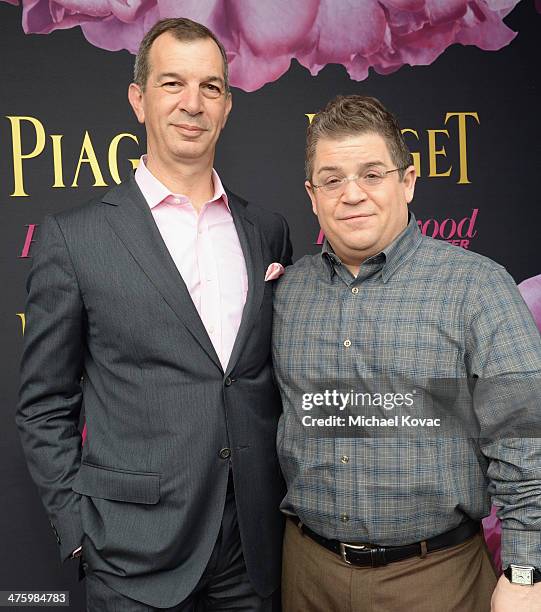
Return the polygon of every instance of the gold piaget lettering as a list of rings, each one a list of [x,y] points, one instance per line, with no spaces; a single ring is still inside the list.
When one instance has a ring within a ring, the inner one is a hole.
[[[107,184],[104,180],[90,136],[87,130],[84,137],[74,178],[71,187],[78,187],[78,179],[81,166],[84,163],[88,163],[93,174],[94,178],[94,182],[93,186],[98,187],[107,186]]]
[[[61,188],[65,187],[63,179],[62,154],[62,147],[61,142],[63,135],[51,135],[50,137],[52,142],[53,158],[54,180],[53,188]]]
[[[119,169],[119,147],[124,139],[131,141],[139,147],[139,141],[137,136],[131,133],[123,132],[113,136],[109,143],[107,159],[99,161],[89,131],[85,131],[76,159],[72,151],[68,152],[64,150],[65,142],[63,134],[47,134],[45,126],[38,118],[30,116],[6,116],[11,125],[11,143],[13,162],[13,190],[12,197],[29,197],[25,184],[25,178],[33,164],[28,161],[41,156],[41,164],[50,157],[42,154],[47,152],[49,137],[52,156],[52,172],[51,183],[53,188],[66,188],[66,179],[69,187],[79,188],[80,175],[83,165],[87,163],[94,188],[107,186],[102,169],[107,165],[113,181],[118,184],[122,181]],[[137,168],[139,161],[139,157],[127,158],[133,170]],[[73,180],[70,185],[69,176],[73,176]],[[70,160],[66,168],[66,159]]]
[[[428,137],[429,161],[429,177],[445,177],[450,176],[452,169],[452,165],[444,172],[437,172],[437,156],[441,156],[445,157],[447,156],[444,145],[440,149],[436,149],[436,134],[445,134],[449,139],[449,134],[448,130],[438,129],[427,129]]]
[[[26,197],[29,195],[25,191],[24,186],[23,161],[36,157],[42,153],[45,145],[45,131],[41,122],[37,118],[26,116],[6,116],[11,124],[13,160],[14,192],[10,196],[17,197]],[[27,153],[23,153],[22,147],[21,126],[23,122],[29,123],[33,126],[35,134],[35,142],[33,150]]]
[[[120,177],[118,169],[118,147],[121,140],[125,138],[128,138],[132,140],[137,144],[139,144],[136,136],[129,133],[120,133],[113,138],[109,146],[108,157],[108,161],[110,173],[115,183],[120,184],[122,179]],[[137,166],[140,159],[129,159],[134,170]]]
[[[22,330],[22,334],[24,335],[25,329],[25,313],[16,313],[16,316],[20,318]]]
[[[453,137],[447,129],[426,129],[428,141],[426,145],[428,157],[429,178],[452,177],[454,164],[450,163],[446,171],[441,168],[443,161],[440,157],[448,157],[445,146],[441,143],[441,138],[446,137],[450,142]],[[458,162],[459,174],[457,184],[467,184],[471,183],[468,176],[467,133],[467,118],[471,117],[480,124],[478,112],[448,112],[445,116],[445,125],[453,117],[457,117],[459,158]],[[418,176],[421,177],[421,151],[412,151],[413,162]],[[412,134],[421,145],[421,138],[419,132],[412,128],[403,128],[401,132],[405,136]],[[317,113],[305,113],[308,123],[312,122]],[[441,166],[438,170],[438,161]]]
[[[471,182],[468,178],[467,149],[466,124],[466,117],[471,116],[480,124],[479,118],[477,112],[454,112],[450,113],[447,113],[445,119],[445,125],[451,117],[458,117],[458,123],[459,149],[460,173],[458,184],[467,184]]]

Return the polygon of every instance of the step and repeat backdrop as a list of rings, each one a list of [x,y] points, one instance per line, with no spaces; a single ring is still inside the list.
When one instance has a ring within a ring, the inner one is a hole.
[[[26,469],[14,422],[24,325],[25,282],[35,250],[40,247],[40,223],[46,214],[72,207],[113,186],[132,172],[145,148],[144,131],[134,118],[127,99],[135,52],[145,31],[160,17],[186,16],[210,26],[223,41],[230,59],[234,109],[218,146],[216,166],[225,184],[234,192],[286,216],[291,228],[295,259],[318,250],[323,238],[304,190],[304,139],[307,124],[333,95],[356,93],[376,96],[398,116],[420,177],[412,207],[423,233],[485,255],[503,264],[515,278],[541,329],[541,254],[539,40],[541,33],[541,3],[528,0],[485,0],[438,2],[431,0],[308,0],[301,2],[242,0],[184,0],[177,2],[139,0],[129,3],[83,0],[0,0],[0,219],[0,335],[2,348],[0,438],[2,487],[0,589],[70,590],[72,610],[83,610],[83,587],[77,581],[77,563],[60,565],[55,538]],[[494,517],[487,522],[489,544],[497,556],[498,532]]]

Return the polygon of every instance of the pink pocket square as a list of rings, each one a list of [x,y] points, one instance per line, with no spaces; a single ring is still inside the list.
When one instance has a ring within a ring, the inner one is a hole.
[[[284,267],[280,263],[274,262],[269,265],[266,272],[265,277],[265,281],[275,280],[284,274]]]

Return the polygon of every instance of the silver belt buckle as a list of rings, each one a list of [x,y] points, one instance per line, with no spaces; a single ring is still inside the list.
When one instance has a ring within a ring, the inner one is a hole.
[[[339,544],[340,554],[342,559],[346,564],[351,565],[353,564],[347,559],[346,548],[360,551],[365,550],[370,550],[372,547],[366,544],[353,545],[340,542]]]

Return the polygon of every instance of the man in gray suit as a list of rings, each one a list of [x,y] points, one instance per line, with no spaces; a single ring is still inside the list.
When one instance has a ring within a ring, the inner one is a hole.
[[[17,422],[32,477],[38,485],[64,560],[81,554],[87,578],[87,605],[91,611],[205,610],[268,610],[279,583],[282,523],[278,509],[284,490],[275,452],[276,428],[281,406],[271,373],[270,344],[273,287],[266,272],[271,264],[289,265],[292,256],[287,226],[282,216],[262,210],[224,190],[213,165],[216,142],[231,109],[225,50],[208,28],[186,19],[167,19],[153,26],[141,44],[128,97],[139,121],[147,127],[147,149],[134,176],[105,195],[79,207],[45,218],[28,286],[27,321]],[[83,445],[78,426],[83,405],[88,433]]]

